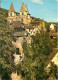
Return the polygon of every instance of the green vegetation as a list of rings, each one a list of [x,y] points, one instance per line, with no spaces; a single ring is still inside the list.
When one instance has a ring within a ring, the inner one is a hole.
[[[48,33],[49,32],[49,28],[51,23],[45,22],[45,26]]]
[[[6,9],[0,8],[0,16],[1,14],[4,15],[6,17],[8,17],[8,10]],[[20,13],[16,12],[17,15],[20,15],[18,14]]]
[[[51,64],[52,66],[50,67],[50,71],[49,75],[45,70],[46,64],[46,62],[49,56],[52,51],[53,48],[57,45],[56,41],[56,37],[55,40],[52,40],[55,42],[52,42],[48,33],[41,33],[35,35],[37,36],[32,36],[32,42],[31,44],[27,44],[26,42],[23,43],[23,47],[24,57],[23,61],[21,62],[22,63],[16,66],[14,64],[14,59],[13,54],[15,51],[14,47],[13,46],[11,40],[12,42],[14,38],[13,34],[13,30],[12,28],[10,29],[8,24],[6,20],[6,18],[8,15],[8,10],[2,9],[1,7],[0,12],[0,48],[1,46],[0,53],[0,75],[2,76],[2,80],[11,80],[10,75],[13,71],[17,71],[18,75],[19,73],[22,74],[23,80],[46,80],[48,79],[50,75],[54,75],[55,78],[56,76],[57,67],[53,64]],[[47,32],[49,32],[49,29],[50,23],[46,22],[45,23],[47,30]],[[17,29],[16,31],[20,31],[24,29],[20,28],[19,30]]]
[[[14,64],[14,59],[13,54],[15,51],[15,50],[12,44],[13,38],[13,30],[11,29],[10,28],[8,25],[7,21],[5,20],[5,16],[1,14],[0,17],[0,75],[2,76],[2,80],[10,80],[7,78],[9,78],[11,73],[13,72],[15,68],[13,67],[15,67]],[[7,74],[7,75],[6,76],[6,74]],[[6,77],[7,76],[9,77]],[[7,79],[4,79],[5,78]]]
[[[45,20],[45,26],[48,33],[50,31],[49,28],[51,24],[51,23],[56,25],[56,33],[57,31],[58,22],[46,22]]]
[[[1,8],[0,9],[0,15],[4,15],[6,18],[8,15],[8,10]]]
[[[21,64],[22,66],[21,65],[22,69],[23,80],[47,80],[49,76],[49,74],[47,74],[46,70],[45,72],[45,66],[46,64],[45,63],[48,58],[48,57],[50,54],[51,51],[52,53],[52,49],[54,46],[51,42],[51,40],[48,34],[49,33],[39,33],[41,34],[36,34],[38,35],[31,37],[33,38],[33,42],[29,45],[27,43],[23,43],[23,51],[25,54],[25,58],[23,59],[23,63]]]
[[[56,78],[57,80],[57,68],[58,68],[55,64],[51,62],[51,65],[49,74]]]

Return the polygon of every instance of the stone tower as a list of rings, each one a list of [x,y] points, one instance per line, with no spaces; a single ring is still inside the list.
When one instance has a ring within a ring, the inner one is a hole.
[[[13,4],[12,2],[9,10],[8,13],[8,19],[6,19],[10,22],[14,21],[16,17],[16,15],[15,10]]]
[[[23,2],[20,10],[20,17],[21,21],[25,24],[27,24],[31,22],[31,18],[29,13],[28,10],[27,6],[23,3],[25,2]]]

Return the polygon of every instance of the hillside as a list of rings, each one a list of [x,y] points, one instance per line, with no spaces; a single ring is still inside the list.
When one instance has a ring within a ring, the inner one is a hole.
[[[8,15],[8,10],[6,9],[0,8],[0,14],[5,15],[6,18]],[[58,24],[58,22],[46,22],[45,20],[45,24],[49,24],[53,23],[54,24]],[[36,20],[37,21],[42,19],[39,18],[32,17],[33,20],[35,18]],[[17,11],[16,14],[19,14]]]
[[[8,15],[8,10],[1,8],[0,9],[0,16],[1,14],[4,15],[6,18]]]
[[[8,17],[8,10],[6,9],[0,8],[0,14],[5,15],[3,16]],[[17,15],[20,13],[16,12]]]

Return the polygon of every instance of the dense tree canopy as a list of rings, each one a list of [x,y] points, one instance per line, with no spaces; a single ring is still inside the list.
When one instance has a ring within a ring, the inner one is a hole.
[[[12,37],[13,39],[13,30],[11,29],[10,28],[5,18],[5,16],[1,15],[0,16],[0,74],[8,74],[6,73],[10,74],[14,69],[14,59],[13,54],[15,50],[12,44],[12,39],[13,41]]]
[[[23,59],[22,68],[22,74],[24,74],[24,80],[47,80],[48,76],[49,76],[46,72],[44,68],[45,68],[45,62],[48,57],[48,56],[52,50],[53,46],[54,47],[52,43],[51,44],[51,40],[48,33],[39,33],[41,34],[36,34],[36,36],[32,36],[33,41],[30,45],[25,42],[24,44],[23,42],[23,51],[25,55],[25,58]]]

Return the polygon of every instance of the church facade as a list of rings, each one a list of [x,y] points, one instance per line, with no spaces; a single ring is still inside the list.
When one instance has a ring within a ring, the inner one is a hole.
[[[9,21],[11,23],[13,21],[20,21],[25,24],[27,24],[31,22],[31,18],[28,10],[26,5],[25,5],[23,1],[19,14],[15,12],[15,10],[12,2],[10,8],[8,12],[8,16],[7,21]]]

